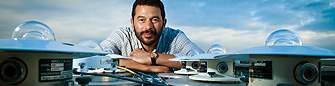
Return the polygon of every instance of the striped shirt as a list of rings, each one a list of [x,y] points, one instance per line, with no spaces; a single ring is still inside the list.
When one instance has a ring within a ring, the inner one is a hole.
[[[203,52],[203,50],[196,45],[185,35],[183,31],[177,30],[167,27],[162,32],[158,45],[156,49],[157,53],[166,54],[172,54],[177,57],[184,56],[185,56],[187,52],[191,50],[195,50],[199,52],[200,54],[205,52]],[[123,56],[128,57],[132,51],[138,48],[142,49],[142,46],[140,42],[137,38],[134,31],[131,28],[127,27],[126,28],[122,28],[114,30],[107,38],[100,43],[101,47],[105,49],[106,48],[111,49],[113,54],[118,54]]]

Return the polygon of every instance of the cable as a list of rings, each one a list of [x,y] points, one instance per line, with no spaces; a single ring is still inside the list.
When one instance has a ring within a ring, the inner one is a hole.
[[[138,73],[142,74],[142,75],[151,77],[151,78],[157,82],[157,83],[161,83],[159,81],[152,76],[150,75],[148,75],[144,73],[137,71],[136,70],[137,73],[134,72],[134,71],[131,70],[123,67],[118,66],[117,63],[113,62],[114,63],[111,63],[112,68],[114,66],[120,69],[126,70],[127,71],[133,74],[138,77],[143,81],[145,81],[145,79],[139,75],[137,74]]]
[[[158,85],[161,86],[168,86],[164,84],[155,83],[153,83],[146,81],[142,81],[131,79],[124,77],[117,76],[113,75],[105,74],[89,73],[81,72],[73,71],[73,73],[78,74],[88,75],[101,76],[105,76],[121,79],[131,81],[144,84]]]
[[[145,76],[148,76],[154,80],[159,83],[159,81],[152,76],[138,71],[137,72]]]
[[[126,68],[115,65],[116,68],[117,66],[117,68],[125,70],[133,74],[138,77],[143,81],[147,81],[146,80],[136,73],[131,70],[130,70]],[[113,66],[113,65],[112,64],[112,66]]]
[[[162,77],[156,74],[157,77],[159,78],[164,82],[162,83],[167,83],[165,79]]]

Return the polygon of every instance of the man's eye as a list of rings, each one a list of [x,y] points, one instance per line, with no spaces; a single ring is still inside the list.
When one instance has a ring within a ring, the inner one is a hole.
[[[159,22],[159,19],[153,19],[153,22]]]
[[[139,21],[144,21],[144,19],[139,19]]]

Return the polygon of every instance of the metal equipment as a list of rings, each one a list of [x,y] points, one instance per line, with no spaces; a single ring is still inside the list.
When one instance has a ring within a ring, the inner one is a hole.
[[[30,85],[34,86],[64,85],[73,85],[72,76],[72,58],[80,57],[85,56],[100,55],[104,55],[108,53],[102,52],[79,46],[71,43],[61,42],[55,41],[54,35],[50,28],[44,24],[39,22],[33,21],[28,21],[18,26],[14,31],[12,35],[12,39],[0,39],[0,67],[1,71],[0,80],[0,84],[5,86],[10,85]]]
[[[321,58],[335,57],[335,53],[333,51],[321,48],[309,46],[302,46],[302,42],[299,36],[295,33],[291,31],[283,29],[284,30],[279,30],[272,33],[267,39],[264,46],[255,47],[239,51],[238,51],[215,57],[216,58],[222,60],[230,59],[241,60],[250,60],[249,81],[249,86],[280,86],[282,85],[289,86],[293,85],[298,86],[304,85],[305,86],[320,86],[320,76]]]
[[[189,77],[191,80],[206,81],[211,81],[230,82],[236,82],[240,81],[240,79],[234,77],[234,61],[223,61],[215,59],[214,57],[220,55],[222,55],[227,52],[226,51],[224,47],[220,45],[216,44],[215,44],[211,46],[208,51],[207,54],[203,54],[197,55],[192,57],[192,59],[199,59],[200,61],[200,65],[199,72],[197,75],[193,75]]]

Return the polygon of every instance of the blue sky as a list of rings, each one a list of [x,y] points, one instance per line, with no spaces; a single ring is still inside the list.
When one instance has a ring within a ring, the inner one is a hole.
[[[225,47],[227,52],[231,52],[258,46],[264,46],[267,36],[276,30],[283,29],[287,29],[295,32],[301,37],[304,46],[314,46],[328,49],[335,50],[335,0],[163,0],[166,11],[166,17],[168,21],[167,26],[184,31],[189,38],[205,51],[213,44],[219,44]],[[76,43],[86,40],[94,40],[99,42],[106,38],[114,29],[130,26],[130,13],[133,0],[2,0],[0,4],[0,39],[9,39],[15,27],[21,23],[33,20],[42,22],[46,24],[52,29],[55,34],[57,41]]]

